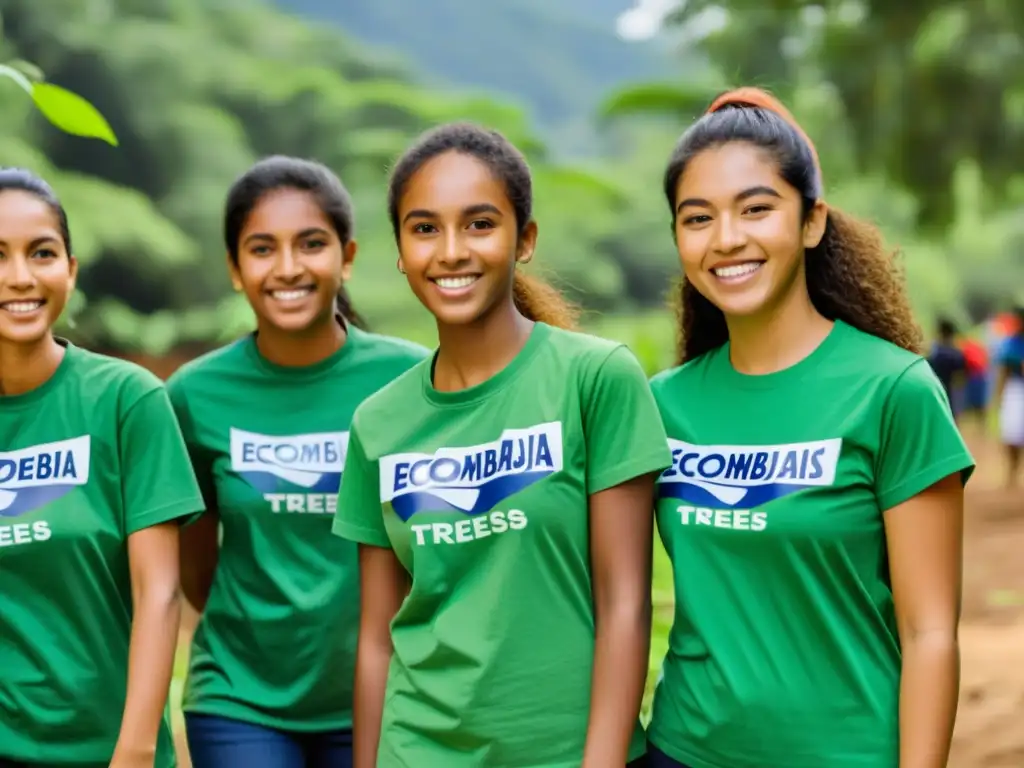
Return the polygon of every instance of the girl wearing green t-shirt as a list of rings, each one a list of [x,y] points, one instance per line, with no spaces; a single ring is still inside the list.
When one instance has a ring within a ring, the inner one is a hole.
[[[724,95],[682,136],[668,164],[664,186],[685,278],[681,290],[680,365],[651,381],[668,433],[674,463],[658,481],[657,526],[674,568],[676,612],[649,730],[654,768],[885,768],[945,765],[957,709],[963,487],[974,466],[957,429],[943,388],[925,360],[901,276],[874,229],[830,207],[824,202],[822,173],[813,145],[785,108],[762,90],[746,88]]]
[[[574,314],[557,292],[520,272],[538,243],[529,169],[523,157],[501,134],[460,123],[430,131],[402,156],[393,170],[388,209],[399,249],[398,268],[438,325],[438,352],[364,402],[355,413],[334,529],[360,545],[362,612],[356,675],[355,768],[589,768],[623,766],[644,756],[645,744],[638,717],[648,662],[653,481],[669,462],[665,434],[640,365],[626,347],[570,330]]]
[[[185,365],[168,384],[209,512],[187,530],[182,542],[184,594],[201,615],[193,640],[183,701],[189,749],[194,768],[349,768],[351,764],[352,692],[359,613],[357,547],[330,534],[353,410],[367,396],[427,356],[423,347],[368,332],[344,289],[357,251],[352,201],[339,179],[325,165],[280,155],[261,160],[238,178],[227,195],[224,235],[231,278],[256,317],[256,331]]]
[[[66,213],[49,185],[25,170],[0,169],[0,766],[13,767],[62,765],[100,768],[171,768],[176,762],[166,707],[178,631],[178,534],[180,522],[203,506],[166,390],[156,377],[134,364],[92,353],[54,336],[53,329],[74,289],[77,270]]]

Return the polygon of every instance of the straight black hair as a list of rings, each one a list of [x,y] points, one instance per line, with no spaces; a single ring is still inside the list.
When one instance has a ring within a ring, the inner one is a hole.
[[[239,251],[239,237],[249,215],[262,198],[270,192],[281,189],[294,189],[310,193],[329,220],[343,246],[354,238],[354,208],[350,194],[337,176],[323,164],[304,159],[279,155],[263,158],[235,181],[229,191],[225,207],[223,230],[225,245],[234,264],[238,265]],[[342,285],[337,297],[338,309],[347,322],[366,330],[367,324],[354,307],[346,288]]]
[[[67,214],[62,204],[50,185],[39,176],[24,168],[10,167],[0,169],[0,192],[8,190],[16,190],[28,193],[36,197],[48,206],[53,212],[57,220],[63,243],[68,254],[72,256],[72,246]]]

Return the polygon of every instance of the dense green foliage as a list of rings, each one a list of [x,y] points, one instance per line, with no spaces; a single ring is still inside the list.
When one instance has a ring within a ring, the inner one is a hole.
[[[83,269],[80,285],[90,307],[78,313],[78,334],[95,342],[158,352],[181,340],[215,340],[235,334],[249,323],[248,311],[228,292],[219,224],[223,197],[231,181],[258,157],[273,151],[315,157],[336,168],[357,199],[361,254],[356,273],[356,300],[370,317],[391,326],[415,322],[420,314],[394,267],[394,247],[384,219],[383,194],[386,167],[415,134],[440,121],[468,118],[498,126],[531,155],[536,173],[538,214],[545,223],[540,261],[557,269],[562,282],[600,307],[620,306],[622,281],[615,221],[624,204],[621,188],[598,174],[550,162],[521,110],[479,96],[441,93],[415,85],[405,72],[368,53],[336,30],[310,25],[254,3],[208,10],[200,0],[158,3],[117,0],[36,2],[19,0],[4,7],[5,58],[19,57],[37,63],[49,79],[84,95],[103,112],[122,141],[118,149],[68,135],[46,124],[2,82],[0,96],[12,106],[0,118],[0,164],[25,164],[49,178],[66,200]],[[668,247],[661,267],[671,268]]]
[[[878,219],[892,242],[905,253],[917,304],[926,317],[936,307],[977,317],[1024,295],[1024,4],[997,0],[924,0],[914,3],[865,0],[838,3],[819,0],[687,0],[669,20],[667,34],[687,39],[691,55],[704,55],[721,77],[714,82],[655,82],[632,86],[611,95],[605,103],[605,115],[667,115],[675,123],[691,119],[707,104],[709,93],[744,83],[769,87],[791,105],[820,147],[831,202]]]
[[[279,6],[304,0],[278,0],[278,6],[225,0],[8,0],[3,4],[0,61],[25,60],[38,64],[48,81],[70,89],[97,105],[119,138],[119,147],[68,134],[48,124],[14,82],[0,77],[0,165],[28,165],[52,182],[69,207],[77,255],[84,265],[75,334],[91,343],[158,354],[181,342],[214,343],[235,336],[252,322],[247,308],[228,288],[220,231],[223,197],[232,180],[261,155],[280,152],[317,158],[333,166],[354,194],[361,248],[353,285],[356,302],[378,329],[423,337],[430,327],[395,268],[395,248],[384,216],[384,187],[388,165],[417,132],[444,120],[474,119],[501,129],[527,152],[535,173],[541,238],[536,267],[586,303],[596,328],[650,350],[652,367],[670,356],[670,320],[660,309],[676,265],[660,183],[663,165],[679,132],[716,91],[740,75],[781,90],[820,145],[832,202],[880,221],[893,245],[901,248],[923,320],[935,309],[1006,300],[1024,284],[1019,186],[1011,173],[995,174],[986,154],[965,139],[953,141],[951,174],[923,186],[905,168],[935,150],[930,144],[900,163],[893,159],[902,135],[896,127],[884,135],[869,127],[877,112],[863,112],[828,74],[844,60],[853,70],[872,57],[859,48],[845,59],[820,44],[775,67],[768,41],[756,58],[749,46],[758,29],[781,30],[797,2],[762,5],[782,18],[769,24],[753,11],[698,42],[695,50],[717,68],[694,67],[685,80],[667,71],[662,81],[608,95],[600,115],[581,112],[608,70],[643,73],[636,49],[606,41],[601,68],[587,66],[588,86],[566,64],[592,34],[610,34],[613,0],[593,4],[593,28],[582,23],[585,2],[573,0],[560,6],[521,0],[497,11],[479,37],[473,73],[460,79],[466,90],[445,86],[462,67],[454,55],[429,69],[420,20],[411,1],[386,4],[406,11],[394,19],[361,0],[347,11],[369,40],[394,27],[394,41],[413,40],[400,59],[334,27],[287,15]],[[540,14],[543,6],[550,17],[563,19],[564,43],[541,34],[495,37],[524,47],[512,62],[490,55],[490,37],[518,12]],[[603,152],[569,162],[532,112],[564,125],[586,121]],[[470,38],[483,6],[463,0],[445,0],[443,19],[465,18],[462,36]],[[524,106],[480,89],[501,71]],[[916,126],[916,115],[895,110],[893,120],[905,129]],[[622,321],[644,309],[653,320]],[[954,99],[936,84],[937,99]],[[577,90],[578,103],[563,95]]]
[[[710,13],[725,11],[727,21],[696,46],[723,70],[739,81],[768,83],[788,97],[809,82],[827,83],[847,116],[854,158],[861,171],[880,172],[913,191],[918,199],[920,224],[941,228],[957,215],[948,189],[964,159],[977,160],[987,190],[997,202],[1019,193],[1024,155],[1024,4],[1010,0],[957,0],[824,2],[820,0],[687,0],[671,20],[683,29]]]

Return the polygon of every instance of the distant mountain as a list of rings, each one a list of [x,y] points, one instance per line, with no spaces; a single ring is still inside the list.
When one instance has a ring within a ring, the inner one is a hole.
[[[630,0],[352,0],[274,0],[278,6],[308,18],[334,22],[362,42],[387,48],[405,60],[427,82],[482,89],[512,98],[527,108],[540,126],[554,132],[579,131],[606,93],[626,83],[663,78],[677,63],[654,43],[633,43],[620,39],[614,31],[617,16],[632,5]]]

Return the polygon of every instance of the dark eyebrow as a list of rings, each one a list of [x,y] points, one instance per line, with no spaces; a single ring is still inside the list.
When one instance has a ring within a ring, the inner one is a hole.
[[[274,237],[268,234],[264,233],[254,233],[247,236],[243,242],[243,246],[255,240],[274,241],[275,239]]]
[[[734,199],[739,202],[754,196],[765,195],[777,198],[783,197],[774,189],[767,186],[755,186],[742,191],[736,195]],[[676,207],[677,212],[688,206],[699,207],[712,207],[708,200],[700,198],[687,198],[680,202]]]
[[[404,223],[413,218],[435,218],[437,213],[426,209],[415,209],[408,212],[403,219],[403,223]]]
[[[470,206],[463,211],[465,217],[478,215],[484,213],[489,213],[501,216],[501,211],[495,206],[489,203],[483,203]]]
[[[29,243],[28,250],[33,250],[44,244],[59,244],[62,242],[59,238],[52,236],[44,236],[34,239]],[[0,246],[8,246],[7,241],[0,239]]]
[[[478,215],[484,213],[490,213],[496,215],[502,215],[500,210],[492,204],[488,203],[479,203],[466,207],[461,214],[465,217]],[[439,215],[436,212],[425,209],[415,209],[408,212],[403,218],[403,223],[415,218],[425,218],[423,219],[435,218]]]
[[[301,231],[298,235],[299,238],[305,238],[314,235],[318,235],[329,236],[329,232],[323,228],[319,227],[312,227]]]
[[[297,236],[299,238],[304,238],[315,235],[329,236],[329,232],[325,229],[321,227],[313,227],[300,231]],[[265,233],[254,233],[247,236],[243,242],[243,245],[257,240],[273,242],[277,239],[273,236]]]

